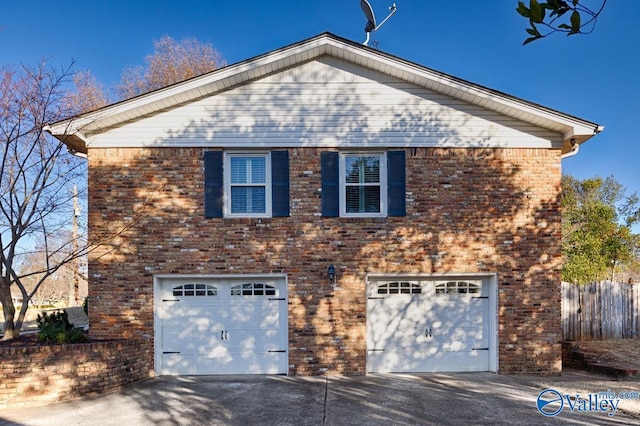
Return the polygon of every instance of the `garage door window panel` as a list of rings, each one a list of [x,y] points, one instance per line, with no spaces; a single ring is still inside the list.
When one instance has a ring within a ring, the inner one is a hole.
[[[277,296],[277,289],[273,286],[267,284],[261,283],[247,283],[243,284],[239,284],[231,287],[231,296]]]
[[[382,295],[407,294],[422,294],[422,288],[420,283],[416,282],[390,282],[379,285],[377,289],[377,294]]]
[[[439,295],[442,294],[477,294],[481,293],[481,284],[465,281],[451,281],[447,282],[438,283],[435,287],[435,294]]]
[[[217,288],[211,285],[195,283],[191,283],[173,287],[172,292],[173,296],[180,297],[208,297],[217,296]]]

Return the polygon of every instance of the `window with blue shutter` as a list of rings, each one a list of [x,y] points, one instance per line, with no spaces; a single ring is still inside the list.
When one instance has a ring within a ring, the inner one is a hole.
[[[399,150],[382,153],[351,153],[325,152],[321,153],[322,189],[322,216],[327,217],[371,217],[406,216],[406,171],[405,150]]]
[[[205,168],[205,214],[206,218],[231,217],[286,217],[290,215],[289,208],[289,168],[288,151],[274,151],[270,153],[248,153],[212,151],[206,151],[204,156]]]

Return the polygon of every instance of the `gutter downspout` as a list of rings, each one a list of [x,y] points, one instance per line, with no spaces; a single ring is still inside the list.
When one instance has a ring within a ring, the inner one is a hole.
[[[571,151],[561,156],[561,160],[574,156],[578,154],[580,145],[576,142],[575,138],[570,139],[571,147]]]
[[[88,158],[88,155],[84,153],[77,151],[69,147],[68,146],[68,151],[70,154],[79,158],[86,159]]]

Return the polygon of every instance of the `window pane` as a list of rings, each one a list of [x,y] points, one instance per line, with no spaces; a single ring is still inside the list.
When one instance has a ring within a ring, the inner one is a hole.
[[[266,213],[266,187],[231,187],[231,213]]]
[[[364,166],[363,164],[364,170],[364,183],[379,183],[380,179],[380,157],[365,157]]]
[[[234,184],[243,183],[247,183],[247,158],[235,157],[231,157],[231,183]]]
[[[364,157],[349,157],[345,157],[345,179],[347,183],[379,183],[380,179],[380,156]]]
[[[248,187],[231,187],[231,213],[247,213],[247,193]]]
[[[265,187],[247,187],[251,195],[251,200],[250,213],[266,213],[266,191]]]
[[[347,183],[360,183],[359,157],[345,157],[345,175]]]
[[[266,159],[263,157],[258,157],[256,158],[250,158],[251,164],[251,182],[248,183],[266,183]]]
[[[258,183],[266,183],[266,157],[235,157],[231,157],[231,184]]]
[[[380,213],[380,186],[347,186],[345,191],[346,197],[346,213]]]

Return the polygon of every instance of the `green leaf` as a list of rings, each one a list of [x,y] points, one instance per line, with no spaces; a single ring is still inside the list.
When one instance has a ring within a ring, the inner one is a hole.
[[[538,38],[542,37],[541,33],[539,31],[535,25],[534,23],[530,22],[531,26],[531,28],[528,28],[526,29],[527,33]]]
[[[570,19],[571,23],[571,32],[574,33],[579,33],[580,31],[581,23],[581,19],[580,15],[578,11],[574,11],[572,14]]]
[[[579,1],[580,0],[573,0],[573,3],[574,7],[578,5]]]
[[[542,38],[542,36],[535,36],[533,37],[527,38],[523,43],[522,45],[524,46],[525,45],[540,38]]]
[[[533,22],[538,23],[542,23],[544,19],[545,15],[545,8],[541,7],[537,0],[530,0],[530,8],[531,16],[530,18]]]
[[[558,28],[564,29],[571,30],[571,27],[568,25],[563,23],[563,24],[558,25]]]
[[[525,5],[522,1],[519,1],[518,7],[516,10],[520,15],[526,18],[530,18],[531,14],[530,11]]]

